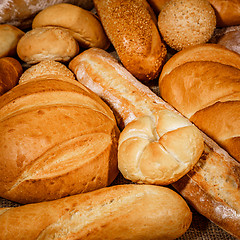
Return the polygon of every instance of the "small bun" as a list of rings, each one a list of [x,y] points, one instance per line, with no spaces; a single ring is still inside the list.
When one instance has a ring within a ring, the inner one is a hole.
[[[0,24],[0,58],[3,57],[14,56],[16,53],[17,44],[19,40],[24,34],[24,32],[19,29],[18,28],[11,25],[6,24],[2,24],[1,26]]]
[[[79,53],[79,45],[73,37],[68,30],[62,28],[56,27],[44,27],[40,28],[33,29],[29,31],[22,37],[18,43],[17,48],[17,52],[20,59],[29,64],[34,64],[44,60],[52,60],[64,62],[68,61]]]
[[[207,0],[184,0],[180,1],[176,0],[171,0],[165,4],[159,15],[158,20],[158,26],[163,38],[168,45],[172,48],[178,51],[190,46],[198,44],[205,43],[210,39],[214,32],[216,25],[216,18],[214,10],[210,4]]]

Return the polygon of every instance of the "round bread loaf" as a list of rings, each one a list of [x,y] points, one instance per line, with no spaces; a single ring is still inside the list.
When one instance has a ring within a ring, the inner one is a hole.
[[[29,64],[34,64],[39,62],[43,60],[53,60],[57,61],[66,62],[72,58],[79,53],[79,46],[77,42],[69,32],[68,30],[58,27],[43,27],[39,28],[33,29],[27,32],[19,41],[17,47],[17,53],[20,59]]]
[[[1,26],[0,24],[0,58],[2,57],[13,56],[16,54],[16,50],[18,42],[20,39],[24,34],[24,32],[19,29],[18,28],[11,25],[6,24],[2,24]]]
[[[165,42],[172,48],[178,51],[188,47],[194,45],[205,43],[210,39],[214,32],[216,25],[216,17],[213,9],[210,4],[207,0],[184,0],[180,1],[176,0],[171,0],[165,4],[158,17],[158,26],[161,33]]]
[[[32,27],[33,28],[51,26],[61,27],[69,30],[73,36],[78,42],[81,47],[85,48],[92,47],[96,47],[106,49],[109,47],[110,43],[106,35],[100,22],[94,14],[77,6],[70,4],[63,3],[61,4],[57,4],[49,7],[43,10],[39,13],[36,16],[33,20]]]
[[[40,11],[46,8],[46,7],[61,3],[69,3],[74,4],[81,7],[85,9],[89,9],[89,10],[93,8],[93,1],[91,0],[53,0],[49,1],[43,0],[5,0],[0,2],[0,24],[8,24],[16,26],[20,28],[21,29],[26,29],[31,27],[32,21],[35,15]]]
[[[54,74],[57,70],[43,72],[48,68],[52,61],[42,61],[42,62],[25,71],[23,75],[24,83],[20,84],[0,97],[0,105],[0,196],[15,202],[24,203],[37,202],[60,198],[66,196],[89,191],[109,185],[114,179],[118,173],[117,164],[117,142],[119,133],[113,113],[105,103],[96,95],[72,78],[70,73],[66,73],[60,78]],[[57,68],[59,73],[69,71],[65,66],[58,68],[58,64],[53,63],[52,69]],[[37,74],[33,81],[33,75],[39,70],[41,74]]]
[[[23,71],[22,67],[19,61],[14,58],[10,57],[2,57],[4,58],[0,58],[0,95],[4,94],[6,92],[15,86],[18,82],[21,75]]]

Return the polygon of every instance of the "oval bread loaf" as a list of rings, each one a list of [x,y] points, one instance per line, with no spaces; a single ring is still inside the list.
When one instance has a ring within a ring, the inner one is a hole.
[[[29,31],[22,37],[18,43],[17,48],[17,53],[20,59],[29,64],[35,64],[41,61],[46,60],[52,60],[64,62],[67,62],[79,53],[79,46],[77,42],[69,32],[68,30],[58,27],[42,27],[40,28],[33,29]]]
[[[174,58],[165,65],[167,70],[163,69],[162,74],[160,78],[159,85],[161,95],[165,100],[193,122],[197,126],[226,150],[228,151],[231,156],[240,161],[240,82],[240,55],[221,46],[216,45],[206,44],[180,52],[174,56]]]
[[[138,79],[144,81],[148,81],[157,78],[164,63],[167,53],[166,48],[160,37],[156,22],[156,17],[146,0],[126,0],[122,1],[114,0],[103,1],[99,0],[94,0],[94,4],[103,26],[107,35],[114,47],[123,65]]]
[[[103,49],[107,49],[109,47],[110,43],[106,35],[100,22],[95,15],[91,12],[83,9],[77,6],[70,4],[63,3],[61,4],[57,4],[49,7],[43,10],[35,16],[33,20],[32,27],[33,28],[52,26],[61,27],[67,29],[79,43],[80,47],[86,48],[93,47],[98,47]]]
[[[24,81],[20,84],[0,97],[0,129],[1,133],[0,140],[0,196],[15,202],[24,203],[36,202],[60,198],[65,196],[97,189],[106,186],[112,182],[118,173],[117,164],[117,144],[119,132],[114,116],[109,108],[100,98],[76,81],[69,69],[60,63],[52,61],[44,61],[25,71],[23,75]],[[55,75],[56,70],[60,74],[67,71],[61,78]],[[32,78],[35,73],[37,78]]]
[[[14,58],[10,57],[2,57],[4,58],[0,58],[0,95],[4,94],[6,92],[16,86],[23,72],[23,69],[19,61]]]
[[[42,203],[32,204],[6,210],[0,213],[0,240],[26,239],[30,240],[41,239],[95,239],[108,239],[131,240],[150,239],[166,240],[175,239],[185,233],[189,227],[192,219],[191,211],[185,201],[174,191],[164,187],[147,185],[127,185],[129,184],[110,187],[87,193],[73,196],[62,199]]]

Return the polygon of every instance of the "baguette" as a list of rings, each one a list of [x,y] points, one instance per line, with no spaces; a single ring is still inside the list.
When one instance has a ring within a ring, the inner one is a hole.
[[[203,150],[203,140],[199,130],[187,120],[178,114],[167,104],[133,76],[109,54],[101,49],[92,48],[85,51],[76,57],[70,62],[69,67],[73,71],[80,82],[91,89],[106,101],[113,110],[117,119],[120,129],[123,129],[120,136],[118,150],[118,166],[124,177],[134,182],[166,185],[175,181],[180,178],[191,169],[198,160]]]
[[[184,176],[172,184],[183,196],[187,198],[189,203],[193,206],[202,214],[231,234],[239,238],[240,220],[240,183],[239,179],[240,173],[240,164],[230,157],[228,153],[221,148],[201,131],[204,142],[204,151],[196,165]],[[120,126],[123,130],[120,136],[119,142],[121,151],[121,139],[124,132],[124,127],[128,127],[131,123],[135,125],[137,119],[146,118],[149,120],[148,116],[152,114],[153,109],[172,108],[149,90],[147,87],[142,86],[139,82],[135,82],[127,71],[117,65],[117,61],[110,59],[108,55],[99,50],[94,49],[90,49],[73,59],[70,63],[70,68],[75,72],[77,79],[91,89],[105,100],[113,110]],[[146,130],[150,129],[140,124],[142,121],[137,125],[141,127],[136,130],[136,126],[130,129],[132,135],[137,136],[136,132],[144,139],[149,139]],[[148,161],[148,165],[154,174],[157,168]],[[175,121],[171,117],[165,126],[169,126]],[[180,139],[176,137],[172,142],[179,144]],[[155,154],[151,159],[155,159],[156,155],[156,151]],[[157,178],[157,175],[153,175],[152,178]],[[132,162],[135,156],[132,156]],[[130,146],[127,151],[131,150]]]
[[[52,61],[44,61],[25,71],[21,77],[21,83],[0,97],[0,196],[18,203],[29,203],[55,199],[70,195],[94,190],[108,185],[114,180],[118,173],[117,164],[117,145],[119,133],[113,113],[101,99],[77,81],[69,69],[61,63]]]
[[[145,81],[153,80],[158,76],[163,65],[167,54],[166,47],[162,41],[158,30],[156,16],[146,0],[123,0],[125,1],[112,0],[108,1],[94,0],[94,4],[98,15],[101,21],[107,35],[114,47],[122,63],[134,76],[140,80]]]
[[[129,240],[152,239],[164,240],[175,239],[183,234],[189,228],[192,218],[191,212],[185,201],[175,192],[167,188],[157,186],[128,184],[126,185],[119,185],[102,189],[88,193],[73,196],[53,201],[27,205],[15,208],[7,209],[0,214],[0,240],[21,240],[26,239],[30,240],[41,239],[92,239],[96,240],[109,239]]]
[[[163,69],[162,73],[164,77],[160,77],[159,84],[160,93],[164,100],[170,104],[180,112],[220,145],[233,157],[240,162],[240,71],[240,55],[223,47],[216,47],[216,45],[210,45],[206,44],[195,48],[191,48],[186,51],[179,52],[179,54],[175,54],[174,58],[165,65],[167,70]]]

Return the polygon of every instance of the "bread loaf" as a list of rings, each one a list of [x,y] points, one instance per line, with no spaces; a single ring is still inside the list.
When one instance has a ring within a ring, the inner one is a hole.
[[[41,27],[39,28],[33,29],[27,32],[19,41],[17,47],[17,53],[20,59],[28,64],[35,64],[44,60],[52,60],[64,62],[67,62],[79,53],[79,46],[77,42],[74,38],[69,32],[69,31],[63,28],[57,27]]]
[[[100,22],[95,15],[91,12],[83,9],[77,6],[70,4],[63,3],[61,4],[57,4],[49,7],[43,10],[35,16],[34,20],[33,18],[32,28],[44,27],[49,26],[61,27],[69,30],[73,36],[78,42],[80,46],[84,48],[95,47],[106,49],[109,47],[110,43],[106,35]]]
[[[175,55],[171,62],[166,64],[167,74],[163,68],[162,75],[159,85],[161,96],[170,104],[185,116],[190,119],[193,123],[225,149],[237,160],[240,161],[240,83],[240,68],[238,67],[240,62],[240,55],[222,47],[218,47],[214,45],[204,45],[180,53]],[[215,55],[211,53],[216,49]],[[232,59],[228,60],[231,55]]]
[[[4,58],[0,58],[0,95],[4,94],[6,92],[14,87],[18,82],[21,75],[23,71],[22,67],[19,61],[14,58],[10,57],[2,57]]]
[[[175,239],[183,234],[189,228],[192,218],[191,212],[185,201],[174,191],[164,187],[147,185],[137,185],[127,184],[104,188],[89,193],[81,194],[53,201],[40,203],[31,204],[11,209],[6,209],[0,216],[0,240],[26,239],[30,240],[41,239],[106,239],[117,239],[121,240],[130,239],[134,240],[147,239],[156,239],[160,240]]]
[[[118,55],[123,65],[139,80],[146,81],[154,79],[158,76],[166,57],[166,48],[161,39],[156,23],[155,15],[146,0],[126,0],[122,1],[114,0],[107,1],[95,0],[94,4],[101,21],[106,33],[117,52]]]
[[[238,0],[208,0],[214,9],[215,10],[217,27],[225,27],[229,26],[240,25],[240,1]],[[171,0],[148,0],[149,3],[154,10],[157,15],[159,14],[166,2],[168,2]]]
[[[191,169],[198,160],[203,150],[203,140],[200,133],[196,127],[192,125],[189,121],[178,114],[168,105],[148,88],[142,84],[135,78],[108,53],[100,49],[93,48],[83,52],[72,60],[69,65],[79,81],[91,89],[106,101],[112,108],[118,120],[119,126],[123,130],[120,135],[118,151],[118,166],[124,177],[134,182],[168,185],[180,178]]]
[[[145,140],[151,139],[155,136],[150,131],[157,128],[152,125],[146,127],[146,122],[151,124],[151,114],[156,111],[169,106],[158,97],[152,93],[147,87],[143,87],[139,82],[135,82],[127,71],[120,67],[101,51],[90,49],[78,56],[70,62],[70,66],[74,71],[78,79],[104,99],[111,107],[117,117],[121,129],[129,126],[129,133],[133,138],[142,140],[136,147],[140,148]],[[193,206],[202,214],[231,234],[239,238],[240,220],[240,183],[239,179],[240,173],[240,164],[232,158],[221,148],[213,141],[202,132],[201,132],[204,139],[204,150],[199,160],[189,172],[173,184],[176,189],[187,199],[189,203]],[[147,169],[152,171],[153,177],[157,178],[156,171],[159,175],[159,169],[158,165],[153,163],[158,153],[152,152],[156,155],[151,156],[151,162],[147,161],[143,169],[145,174]],[[171,126],[176,123],[172,114],[164,126]],[[180,143],[183,138],[175,137],[171,142],[183,147]],[[128,134],[124,128],[120,136],[119,143],[121,149],[121,138]],[[132,163],[135,155],[131,155],[130,157]],[[200,51],[202,55],[207,51]],[[127,152],[133,147],[130,145]],[[192,57],[198,55],[193,53]],[[144,165],[139,164],[140,168]],[[134,127],[130,128],[133,123]],[[128,172],[133,171],[131,168]],[[159,113],[158,117],[162,116]],[[182,150],[183,154],[186,151]],[[122,161],[119,157],[119,162]]]
[[[93,1],[91,0],[54,0],[50,1],[40,0],[5,0],[0,2],[0,24],[8,24],[13,25],[20,28],[21,29],[26,29],[31,27],[32,21],[35,15],[40,11],[46,8],[46,7],[61,3],[70,3],[81,7],[89,10],[93,8]]]
[[[44,61],[27,70],[22,74],[23,82],[0,97],[0,105],[0,196],[15,202],[24,203],[37,202],[60,198],[66,196],[89,191],[109,185],[114,179],[118,173],[117,164],[117,144],[119,132],[113,113],[105,103],[97,96],[75,80],[73,74],[62,64],[52,61]],[[62,78],[58,77],[62,71]]]
[[[1,26],[0,24],[0,58],[2,57],[6,57],[10,56],[12,57],[16,55],[16,50],[19,39],[24,35],[24,32],[17,28],[11,25],[6,24],[2,24]]]

